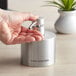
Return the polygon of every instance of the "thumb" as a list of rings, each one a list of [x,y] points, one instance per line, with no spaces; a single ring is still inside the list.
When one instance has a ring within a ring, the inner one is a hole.
[[[21,23],[25,21],[34,21],[38,19],[40,17],[35,15],[34,15],[30,13],[22,12],[13,12],[12,16],[11,14],[10,17],[11,21],[13,24],[17,24]]]
[[[24,13],[23,18],[24,16],[24,21],[34,21],[38,19],[40,17],[36,15],[34,15],[31,13]]]

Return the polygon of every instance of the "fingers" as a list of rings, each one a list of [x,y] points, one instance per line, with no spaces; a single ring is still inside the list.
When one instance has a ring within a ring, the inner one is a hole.
[[[32,30],[28,29],[23,26],[21,26],[22,28],[21,32],[24,34],[25,34],[25,32],[30,35],[30,34],[32,35],[35,34],[33,35],[37,35],[41,36],[42,40],[44,38],[42,34],[38,31],[36,30]]]
[[[21,32],[18,37],[17,37],[13,40],[11,44],[16,44],[27,43],[37,41],[41,41],[43,38],[41,34],[32,30],[28,31],[30,32]]]
[[[35,41],[41,41],[42,39],[42,37],[37,35],[32,35],[35,39]]]
[[[41,36],[42,40],[44,38],[42,34],[38,31],[36,30],[32,30],[28,29],[27,32],[28,33],[35,33],[33,34]]]
[[[11,44],[16,44],[27,43],[36,41],[40,41],[41,39],[41,37],[39,36],[34,36],[36,35],[32,36],[26,36],[26,37],[22,35],[23,36],[17,36],[19,37],[15,38]]]
[[[10,44],[19,44],[29,42],[35,41],[35,38],[31,36],[26,36],[26,37],[22,35],[19,36],[13,40],[14,41]]]

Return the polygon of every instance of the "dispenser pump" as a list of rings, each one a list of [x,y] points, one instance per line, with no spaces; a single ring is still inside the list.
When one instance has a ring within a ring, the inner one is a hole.
[[[39,30],[44,37],[44,18],[43,17],[39,17],[37,20],[36,26],[33,27],[36,28],[37,28],[38,32]]]
[[[43,17],[39,17],[38,19],[29,26],[29,29],[37,30],[40,31],[43,36],[44,36],[44,18]]]

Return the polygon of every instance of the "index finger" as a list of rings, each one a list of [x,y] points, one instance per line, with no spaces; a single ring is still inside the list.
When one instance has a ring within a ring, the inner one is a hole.
[[[31,13],[25,13],[24,20],[25,21],[34,21],[38,19],[39,17],[40,16],[34,15]]]

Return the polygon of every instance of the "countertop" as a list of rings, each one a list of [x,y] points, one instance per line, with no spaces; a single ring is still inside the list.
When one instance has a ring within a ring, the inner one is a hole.
[[[20,64],[20,56],[21,50],[20,50],[21,48],[19,44],[17,45],[5,45],[1,43],[0,44],[0,76],[76,76],[76,34],[57,34],[56,32],[56,55],[55,64],[51,65],[48,67],[32,67],[24,66]]]

